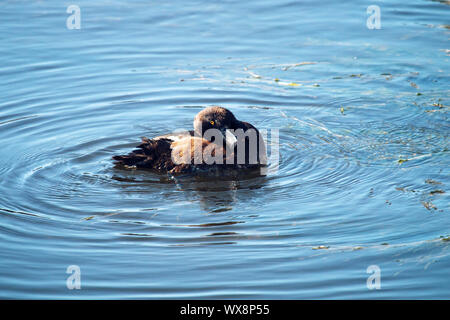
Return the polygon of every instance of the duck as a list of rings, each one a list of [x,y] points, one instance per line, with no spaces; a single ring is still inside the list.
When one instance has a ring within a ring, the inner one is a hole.
[[[261,169],[267,166],[266,146],[263,137],[256,127],[249,123],[238,120],[230,110],[220,106],[211,106],[203,109],[195,117],[193,123],[193,130],[171,133],[151,138],[143,137],[141,143],[128,154],[113,156],[114,165],[128,169],[149,169],[160,173],[177,174],[202,174],[219,176],[228,175],[237,175],[241,173],[258,172],[264,175]]]

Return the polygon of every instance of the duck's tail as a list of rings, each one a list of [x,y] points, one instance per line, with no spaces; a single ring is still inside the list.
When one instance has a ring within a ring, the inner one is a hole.
[[[136,147],[137,148],[127,155],[121,155],[113,156],[116,165],[128,167],[144,168],[160,170],[170,170],[174,165],[171,158],[171,150],[170,146],[172,141],[164,138],[160,139],[153,139],[143,138],[141,144]]]

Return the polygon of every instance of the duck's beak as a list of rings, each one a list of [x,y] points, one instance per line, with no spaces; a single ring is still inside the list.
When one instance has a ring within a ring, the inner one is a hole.
[[[234,149],[234,148],[237,143],[237,139],[235,135],[229,130],[228,129],[224,129],[223,131],[222,129],[222,134],[223,134],[225,138],[226,144],[228,146],[232,149]]]

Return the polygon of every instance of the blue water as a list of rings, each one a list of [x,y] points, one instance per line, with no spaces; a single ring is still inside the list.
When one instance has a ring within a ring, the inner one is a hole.
[[[132,298],[351,299],[450,298],[449,135],[449,61],[450,7],[448,1],[204,1],[79,1],[73,2],[49,1],[1,1],[0,10],[0,298]],[[115,169],[110,157],[130,151],[143,136],[153,137],[179,128],[190,129],[194,115],[207,105],[227,106],[237,117],[262,129],[279,130],[279,168],[266,177],[232,181],[202,181],[178,179],[143,171]],[[81,29],[68,29],[66,8],[73,3],[80,7]],[[378,5],[381,11],[381,29],[367,28],[367,6]],[[81,289],[69,290],[66,283],[70,264],[81,268]],[[380,268],[380,289],[368,290],[366,269],[373,264]]]

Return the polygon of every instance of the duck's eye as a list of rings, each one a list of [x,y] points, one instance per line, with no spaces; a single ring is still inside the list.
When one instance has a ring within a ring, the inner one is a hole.
[[[211,125],[214,125],[215,123],[212,119],[210,122]]]

